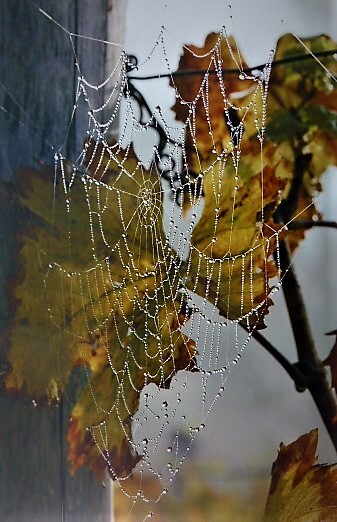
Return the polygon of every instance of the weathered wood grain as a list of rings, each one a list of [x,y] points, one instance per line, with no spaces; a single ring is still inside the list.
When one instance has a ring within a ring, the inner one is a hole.
[[[75,99],[75,92],[78,74],[69,36],[25,0],[0,0],[0,179],[10,180],[21,165],[52,164],[54,151],[60,149],[69,157],[75,160],[82,146],[87,125],[87,113],[77,112],[65,141]],[[52,522],[56,521],[105,522],[112,520],[109,488],[104,489],[87,470],[81,470],[74,478],[69,475],[64,449],[66,443],[64,437],[70,405],[65,399],[63,409],[42,410],[12,399],[0,398],[0,519],[12,522]],[[34,2],[70,31],[106,40],[109,11],[107,0],[38,0]],[[0,194],[0,326],[5,322],[8,314],[5,287],[9,274],[15,267],[12,261],[11,240],[17,209],[8,208],[6,197]],[[92,82],[99,83],[106,72],[106,45],[74,37],[74,45],[82,71]],[[103,92],[92,90],[90,96],[93,104],[101,105]],[[74,393],[76,387],[74,383],[70,393]],[[0,338],[0,364],[1,360],[1,342]]]

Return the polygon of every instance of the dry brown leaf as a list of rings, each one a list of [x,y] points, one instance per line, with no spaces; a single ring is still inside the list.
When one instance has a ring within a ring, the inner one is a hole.
[[[239,79],[239,73],[227,76],[222,76],[221,69],[237,69],[239,63],[244,68],[246,65],[237,47],[233,37],[227,38],[216,33],[211,33],[206,37],[205,44],[201,47],[190,45],[185,46],[178,67],[178,71],[208,71],[208,75],[189,75],[175,78],[174,83],[179,96],[172,109],[175,113],[178,120],[188,123],[186,137],[186,148],[190,170],[197,170],[199,162],[209,158],[213,151],[220,153],[229,145],[230,133],[226,120],[225,108],[229,112],[229,106],[223,99],[235,92],[243,91],[250,88],[253,81]],[[190,102],[197,100],[192,112],[190,109]],[[200,158],[194,156],[196,147]]]
[[[287,446],[281,443],[277,458],[272,467],[272,479],[263,522],[336,522],[337,518],[337,465],[316,465],[317,458],[315,454],[318,440],[318,430],[316,429],[303,435]]]

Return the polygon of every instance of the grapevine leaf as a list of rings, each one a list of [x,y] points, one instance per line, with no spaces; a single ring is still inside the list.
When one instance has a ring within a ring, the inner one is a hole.
[[[112,478],[128,475],[139,459],[132,441],[132,421],[138,407],[140,393],[146,384],[153,383],[160,387],[169,387],[172,378],[178,370],[192,370],[195,365],[195,344],[179,330],[188,319],[189,313],[185,300],[178,292],[179,279],[175,267],[175,255],[166,244],[162,228],[162,200],[159,174],[154,167],[146,172],[131,150],[127,157],[113,145],[108,151],[101,146],[92,143],[88,148],[87,175],[81,175],[64,163],[60,171],[25,169],[18,178],[21,205],[26,210],[25,225],[19,226],[16,235],[15,254],[19,269],[8,285],[11,290],[10,309],[11,318],[2,339],[2,345],[11,369],[6,377],[5,385],[9,393],[22,395],[43,404],[48,404],[58,399],[63,392],[72,369],[76,365],[84,365],[89,381],[72,412],[69,433],[69,456],[73,471],[86,464],[101,478],[104,466],[108,465]],[[99,432],[104,423],[107,439],[100,439]]]
[[[272,479],[263,522],[291,522],[295,520],[309,522],[334,522],[337,518],[337,465],[317,465],[315,455],[318,438],[318,430],[316,429],[300,437],[294,442],[287,446],[281,443],[277,458],[272,467]]]
[[[5,383],[8,394],[26,396],[44,405],[59,399],[60,391],[64,389],[72,367],[81,359],[78,339],[70,333],[65,324],[60,328],[64,294],[61,286],[62,280],[61,273],[49,279],[49,292],[46,291],[46,275],[49,269],[47,252],[57,255],[60,262],[67,260],[69,237],[63,229],[66,213],[64,199],[61,201],[59,190],[56,190],[54,215],[57,226],[53,230],[52,215],[53,189],[53,172],[49,169],[44,168],[40,171],[27,168],[18,173],[17,188],[22,197],[19,201],[12,187],[6,187],[8,194],[8,200],[2,208],[5,213],[10,205],[16,208],[16,214],[21,217],[16,224],[15,241],[13,248],[13,262],[16,268],[7,284],[9,309],[9,320],[2,334],[1,348],[12,369],[6,376]],[[79,240],[86,226],[85,200],[81,203],[80,194],[74,194],[73,203],[76,213],[73,217],[73,230]],[[74,267],[83,268],[82,259],[75,250]],[[82,239],[78,244],[83,247],[83,260],[88,253],[88,244]],[[50,298],[54,301],[53,320],[50,320],[51,307]],[[18,212],[22,206],[25,212]],[[76,321],[81,321],[77,316]]]
[[[256,78],[239,73],[239,69],[246,66],[233,38],[228,38],[211,33],[207,38],[203,47],[187,46],[179,64],[179,70],[205,70],[217,73],[211,74],[192,75],[174,80],[184,102],[178,98],[173,108],[177,118],[186,123],[186,160],[187,180],[191,182],[191,194],[203,193],[203,213],[192,234],[190,259],[191,273],[186,285],[193,291],[211,301],[225,317],[234,320],[249,316],[249,321],[263,327],[263,318],[271,305],[269,279],[278,274],[272,256],[276,246],[276,237],[282,227],[273,222],[272,215],[281,201],[282,193],[286,191],[293,174],[294,154],[289,144],[281,142],[279,146],[272,143],[265,147],[261,159],[261,143],[257,136],[257,129],[262,127],[263,89]],[[218,68],[220,64],[222,70],[237,69],[236,74],[224,75]],[[188,201],[189,194],[185,193],[184,208],[194,201]]]
[[[102,362],[100,369],[96,371],[89,384],[82,393],[72,412],[68,434],[69,454],[73,472],[83,465],[87,465],[99,478],[103,478],[103,471],[106,465],[112,478],[127,477],[140,459],[132,440],[132,420],[138,409],[140,393],[146,384],[154,383],[161,387],[168,388],[172,377],[179,370],[193,369],[194,344],[178,331],[176,321],[178,316],[185,318],[179,310],[182,304],[178,302],[170,302],[148,323],[141,308],[145,303],[145,294],[143,301],[137,303],[138,310],[134,310],[136,329],[135,333],[127,334],[124,323],[118,324],[116,339],[109,339],[109,344],[115,347]],[[159,348],[156,336],[140,349],[140,337],[145,335],[146,328],[156,331],[164,348]],[[104,352],[108,340],[99,338],[98,347]],[[150,312],[155,312],[154,303]],[[118,337],[123,340],[123,345],[118,341]]]
[[[188,284],[190,289],[201,295],[205,295],[206,281],[212,275],[208,296],[209,300],[218,307],[222,315],[235,321],[244,315],[250,315],[250,322],[263,326],[263,318],[271,302],[268,296],[270,290],[267,286],[269,278],[277,275],[276,267],[270,257],[275,248],[276,234],[281,228],[269,219],[276,205],[278,195],[286,186],[286,178],[278,177],[287,167],[282,158],[277,156],[275,150],[271,152],[270,163],[264,167],[263,199],[266,213],[264,222],[261,215],[261,177],[258,147],[250,143],[245,150],[237,171],[228,157],[225,165],[218,161],[210,166],[205,172],[203,183],[204,199],[204,209],[200,219],[193,231],[191,241],[192,245],[191,258],[192,276]],[[212,273],[210,275],[209,260],[213,261]],[[258,308],[257,313],[251,316],[252,308]],[[217,228],[213,226],[217,220]]]

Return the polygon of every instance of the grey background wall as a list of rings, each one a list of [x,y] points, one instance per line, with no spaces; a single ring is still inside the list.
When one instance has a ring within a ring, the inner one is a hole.
[[[37,0],[34,4],[20,0],[0,0],[0,180],[12,180],[19,166],[37,166],[41,162],[52,165],[54,151],[64,143],[75,100],[77,77],[73,53],[68,35],[39,12],[36,6],[46,10],[69,31],[105,39],[121,40],[123,25],[123,11],[115,0],[83,1]],[[70,404],[65,400],[62,408],[36,410],[29,404],[4,397],[0,392],[0,416],[1,430],[0,453],[0,519],[9,522],[57,522],[61,520],[110,522],[112,503],[110,489],[105,489],[88,470],[81,470],[75,478],[70,475],[66,454],[65,427],[68,421]],[[15,266],[12,241],[17,216],[21,213],[9,203],[10,199],[0,189],[0,328],[4,327],[8,319],[6,292],[8,276]],[[112,48],[79,38],[74,44],[85,74],[99,82],[105,77],[106,58],[113,61]],[[78,112],[73,121],[63,152],[73,158],[82,146],[87,126],[87,114]],[[95,103],[102,103],[104,90],[95,93]],[[0,336],[0,358],[6,349],[4,337]],[[113,18],[108,25],[109,16],[113,14]],[[74,382],[70,394],[75,391]],[[16,192],[13,184],[11,190]]]

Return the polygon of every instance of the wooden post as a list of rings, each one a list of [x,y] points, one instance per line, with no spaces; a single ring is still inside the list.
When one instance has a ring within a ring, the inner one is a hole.
[[[117,11],[124,14],[125,7],[120,8],[117,0],[37,0],[33,3],[21,0],[1,0],[0,11],[0,179],[12,179],[19,166],[36,166],[38,162],[53,164],[53,146],[56,150],[64,143],[75,100],[77,72],[69,35],[37,9],[42,9],[70,32],[106,40],[116,30],[114,41],[122,41],[122,26],[114,24],[113,19]],[[61,408],[47,409],[36,409],[31,405],[1,396],[0,403],[1,434],[0,451],[0,519],[9,522],[94,522],[110,522],[113,518],[110,486],[103,488],[88,470],[80,470],[75,477],[70,477],[66,457],[66,443],[64,436],[67,426],[69,409],[65,400]],[[11,233],[15,219],[14,209],[3,210],[5,202],[0,200],[0,329],[6,320],[8,312],[4,285],[12,268],[11,253]],[[111,51],[104,44],[80,38],[74,38],[75,50],[84,73],[97,84],[105,77],[107,57],[111,61]],[[65,154],[74,160],[85,137],[86,119],[76,114],[66,143]],[[98,90],[94,102],[97,106],[103,101],[104,91]],[[0,364],[1,360],[1,342],[0,338]]]

